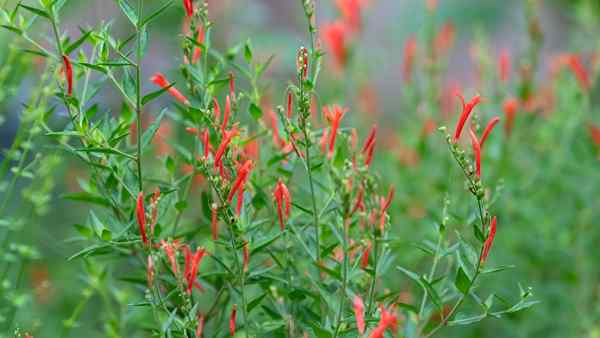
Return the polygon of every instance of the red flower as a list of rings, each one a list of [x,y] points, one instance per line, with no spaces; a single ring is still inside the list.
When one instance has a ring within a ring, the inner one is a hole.
[[[231,130],[223,132],[223,137],[219,146],[214,156],[214,168],[217,169],[222,163],[222,157],[227,149],[233,138],[234,136],[238,135],[238,131],[235,127]]]
[[[508,82],[511,70],[511,63],[509,51],[505,49],[500,54],[498,61],[498,72],[500,81],[504,83]]]
[[[154,267],[153,260],[151,255],[148,255],[147,260],[147,279],[148,287],[150,290],[153,286],[154,276],[155,272],[154,271]]]
[[[346,44],[347,36],[347,31],[346,27],[342,21],[337,21],[333,23],[324,24],[321,29],[323,36],[323,40],[327,45],[332,55],[334,64],[339,70],[343,69],[346,65],[347,61],[347,48]]]
[[[323,107],[323,112],[327,121],[330,123],[331,127],[329,135],[328,150],[328,156],[330,159],[333,155],[337,133],[341,120],[347,111],[347,109],[343,108],[338,105],[334,105],[330,108],[326,106]]]
[[[62,56],[65,69],[65,71],[67,82],[67,88],[68,96],[71,96],[73,91],[73,70],[71,62],[68,56],[64,55]]]
[[[353,307],[356,321],[357,327],[358,330],[361,335],[364,334],[365,329],[364,310],[364,305],[363,301],[359,295],[355,295],[353,303]]]
[[[229,94],[226,98],[226,101],[225,110],[221,127],[221,130],[224,132],[228,124],[230,115],[231,113],[231,100]]]
[[[250,257],[248,241],[245,241],[243,247],[243,271],[246,272],[248,271]]]
[[[469,129],[469,134],[471,138],[471,142],[473,150],[475,157],[476,169],[476,173],[477,177],[481,177],[481,148],[480,143],[477,137],[473,131],[473,130]]]
[[[253,164],[252,160],[248,160],[237,170],[237,176],[228,195],[227,200],[230,204],[232,200],[236,192],[237,192],[241,189],[243,190],[247,179],[252,168]]]
[[[371,333],[368,338],[384,338],[384,334],[387,329],[391,328],[394,332],[397,331],[397,319],[396,315],[395,310],[388,311],[382,306],[380,306],[380,310],[381,314],[380,320],[377,326]]]
[[[367,241],[367,246],[363,252],[362,256],[361,257],[360,265],[362,269],[366,269],[368,267],[369,261],[370,253],[372,249],[372,245],[371,241]]]
[[[183,1],[186,12],[189,17],[193,16],[194,12],[194,10],[192,0],[185,0]]]
[[[497,219],[495,215],[491,220],[490,225],[490,230],[487,238],[485,241],[480,260],[480,265],[483,265],[488,256],[490,250],[492,246],[496,232],[496,227]]]
[[[205,32],[202,26],[199,26],[197,30],[197,34],[196,41],[198,44],[203,45],[205,41]],[[192,60],[192,64],[196,64],[200,59],[202,54],[202,48],[195,46],[193,53]]]
[[[215,123],[219,123],[218,122],[220,118],[220,107],[218,102],[216,98],[213,98],[213,108]]]
[[[231,311],[229,323],[229,328],[230,334],[231,336],[235,336],[236,326],[236,320],[237,308],[237,304],[234,304]]]
[[[590,124],[588,127],[589,133],[592,140],[595,145],[600,148],[600,127]]]
[[[358,210],[365,210],[364,199],[364,188],[361,186],[358,192],[354,206],[351,212],[351,214],[353,214]]]
[[[569,56],[568,63],[571,70],[575,76],[581,88],[584,92],[588,92],[591,86],[589,75],[587,71],[583,65],[579,56],[575,54]]]
[[[151,230],[151,236],[155,235],[154,234],[154,230],[157,223],[158,215],[158,202],[160,198],[160,194],[161,194],[160,190],[157,186],[154,193],[151,198],[151,205],[152,209],[151,220],[151,226],[150,224]]]
[[[379,223],[380,231],[383,233],[385,221],[385,217],[387,209],[389,208],[393,199],[395,192],[395,188],[391,187],[386,198],[380,197],[380,225]]]
[[[287,99],[287,112],[288,118],[292,119],[293,110],[292,112],[293,100],[293,93],[290,89],[288,92]]]
[[[372,127],[370,132],[368,136],[362,149],[362,152],[365,157],[365,164],[368,168],[372,160],[376,141],[377,127],[376,123]]]
[[[503,109],[505,116],[504,130],[506,135],[510,135],[513,129],[515,116],[518,109],[519,103],[517,99],[511,98],[505,101],[503,105]]]
[[[187,288],[186,290],[188,294],[191,294],[193,286],[195,286],[200,289],[200,285],[196,282],[196,278],[199,266],[203,258],[206,253],[206,250],[202,248],[197,248],[195,253],[192,254],[192,252],[187,245],[184,247],[185,255],[185,271],[184,275],[186,279],[187,283]]]
[[[454,25],[450,22],[446,22],[436,36],[434,42],[434,50],[435,56],[441,56],[447,53],[449,49],[450,49],[454,42],[454,38],[455,32]]]
[[[465,103],[464,96],[457,94],[461,101],[463,109],[459,119],[456,125],[454,136],[454,143],[460,138],[464,125],[470,114],[475,106],[481,102],[481,99],[479,95],[474,96],[468,103]]]
[[[190,104],[189,100],[174,87],[169,84],[167,80],[163,74],[159,72],[157,73],[151,77],[151,81],[158,86],[164,89],[167,88],[170,95],[183,104],[187,105],[191,105]]]
[[[146,221],[144,205],[144,196],[143,192],[139,192],[137,200],[136,209],[136,215],[140,233],[143,241],[144,245],[148,245],[149,243],[146,232]]]
[[[361,21],[361,10],[362,0],[336,0],[336,4],[342,15],[347,26],[354,32],[356,32],[360,30],[362,24]]]
[[[275,200],[277,204],[277,210],[280,227],[281,231],[283,231],[285,227],[284,220],[284,216],[289,219],[290,212],[291,200],[291,196],[288,189],[284,183],[280,180],[279,180],[273,193]],[[285,209],[283,208],[285,203]]]
[[[483,146],[489,135],[493,129],[500,120],[500,118],[498,117],[493,117],[488,123],[485,128],[481,138],[479,142],[481,148],[483,148]]]
[[[203,314],[199,314],[198,317],[198,324],[195,333],[196,338],[201,338],[203,334],[203,331],[205,323],[205,315]]]
[[[215,240],[218,238],[218,220],[217,218],[218,214],[218,210],[217,205],[213,202],[211,209],[211,229],[212,239]]]
[[[403,71],[403,81],[407,84],[412,83],[412,76],[417,47],[417,42],[416,37],[413,35],[407,39],[404,46],[404,50]]]
[[[204,154],[203,153],[205,161],[208,158],[210,150],[210,137],[209,130],[208,128],[204,130],[201,135],[201,139],[203,144]]]
[[[177,275],[177,270],[176,253],[177,247],[172,243],[170,243],[164,240],[161,240],[160,245],[163,250],[164,250],[168,260],[171,266],[172,271],[174,275]]]

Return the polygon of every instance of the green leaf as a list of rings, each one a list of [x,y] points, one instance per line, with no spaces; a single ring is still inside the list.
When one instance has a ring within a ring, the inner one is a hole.
[[[93,232],[89,227],[79,224],[74,224],[75,229],[83,236],[87,238],[92,238],[93,236]]]
[[[110,205],[109,200],[101,196],[86,192],[79,192],[77,193],[65,194],[61,197],[68,200],[83,202],[100,205],[100,206],[109,207]]]
[[[108,229],[104,228],[102,231],[101,236],[102,240],[107,241],[111,241],[112,239],[112,232]]]
[[[488,314],[483,314],[479,315],[460,319],[449,321],[448,320],[448,325],[450,326],[467,325],[475,323],[480,321],[486,318]]]
[[[461,293],[465,295],[468,293],[471,286],[471,282],[470,279],[461,267],[459,267],[456,276],[454,283],[454,284]]]
[[[65,47],[64,52],[67,56],[68,55],[73,51],[82,45],[88,38],[91,34],[92,32],[91,30],[86,32],[81,36],[81,37],[69,45]]]
[[[249,110],[250,114],[255,120],[259,120],[262,117],[263,113],[260,107],[254,103],[250,103]]]
[[[141,141],[142,148],[146,148],[151,142],[160,126],[162,120],[165,115],[167,109],[163,109],[159,115],[142,135],[142,143]]]
[[[250,39],[248,39],[245,44],[244,47],[244,57],[247,63],[251,63],[253,55],[251,43]]]
[[[263,249],[265,248],[278,239],[284,233],[279,231],[272,236],[271,237],[264,240],[257,245],[251,250],[251,254],[253,255],[259,252]]]
[[[26,5],[20,3],[18,6],[27,10],[31,12],[36,15],[44,17],[48,19],[50,19],[50,15],[45,11],[44,10],[33,7]]]
[[[167,8],[171,6],[173,2],[173,0],[170,0],[157,10],[149,16],[147,18],[143,19],[141,25],[139,26],[143,26],[149,23],[154,19],[164,12]]]
[[[132,7],[128,4],[126,0],[116,0],[118,4],[122,11],[132,24],[137,27],[137,24],[139,20],[136,13],[135,12]]]
[[[16,27],[7,25],[0,25],[0,27],[2,27],[15,33],[19,35],[22,35],[23,31],[20,29]]]
[[[168,87],[165,87],[150,93],[146,95],[142,98],[142,104],[144,105],[157,98],[170,89],[174,84],[175,83],[171,83]]]
[[[117,149],[108,147],[103,148],[101,147],[89,147],[87,148],[79,148],[74,150],[78,151],[92,153],[101,153],[118,155],[122,156],[135,160],[135,156],[125,153]]]

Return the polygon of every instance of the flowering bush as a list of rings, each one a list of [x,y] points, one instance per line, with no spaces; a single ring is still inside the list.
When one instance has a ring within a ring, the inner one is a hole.
[[[515,76],[508,51],[499,54],[497,70],[489,71],[489,56],[481,45],[471,51],[480,69],[481,93],[467,100],[461,87],[446,88],[442,79],[456,32],[450,21],[435,29],[436,1],[427,1],[427,24],[425,37],[409,36],[402,49],[403,123],[409,129],[389,136],[390,125],[365,123],[360,111],[376,112],[366,85],[354,106],[348,93],[328,102],[324,82],[348,78],[360,60],[358,43],[368,2],[359,0],[336,0],[339,18],[318,25],[314,0],[298,1],[305,25],[305,45],[287,53],[295,55],[294,71],[284,80],[267,83],[274,58],[255,49],[250,39],[227,49],[212,36],[220,23],[210,20],[208,1],[115,1],[129,28],[121,32],[109,21],[71,33],[60,23],[66,0],[41,0],[36,4],[22,1],[2,11],[2,24],[46,69],[22,114],[17,135],[0,168],[4,179],[0,224],[7,229],[0,247],[13,243],[0,266],[13,282],[3,285],[0,322],[13,337],[74,336],[79,331],[85,307],[99,301],[95,331],[107,337],[433,337],[461,326],[481,327],[490,319],[513,320],[519,312],[539,303],[526,283],[523,287],[509,272],[518,254],[494,243],[510,235],[512,218],[533,223],[544,218],[539,210],[523,216],[513,203],[537,210],[543,202],[520,191],[529,184],[524,177],[543,162],[551,167],[546,176],[536,179],[540,185],[560,177],[561,158],[541,149],[556,145],[554,138],[567,126],[558,149],[563,157],[575,143],[577,154],[590,154],[590,144],[600,144],[600,129],[590,122],[587,126],[592,143],[579,144],[574,137],[582,115],[566,118],[574,103],[588,111],[597,66],[590,72],[579,55],[569,54],[557,61],[555,77],[564,90],[556,103],[566,111],[540,122],[552,107],[533,75],[542,39],[534,0],[527,4],[530,50]],[[37,248],[9,240],[27,225],[47,224],[56,168],[65,160],[76,160],[80,177],[63,197],[70,203],[85,203],[85,214],[74,213],[74,231],[54,237],[69,244],[69,264],[78,264],[80,296],[53,334],[48,323],[26,320],[27,305],[49,296],[47,271],[36,267],[31,289],[22,286],[23,270],[42,258]],[[146,70],[153,29],[162,16],[174,11],[184,18],[182,34],[173,38],[181,47],[158,73]],[[31,214],[8,213],[11,201],[34,210]],[[32,180],[22,190],[23,202],[14,196],[18,180]],[[11,48],[5,67],[20,67]],[[8,89],[21,79],[1,77]],[[569,186],[555,188],[573,195]],[[434,227],[411,227],[423,222]],[[497,107],[503,116],[489,112]],[[582,215],[583,222],[595,212]]]

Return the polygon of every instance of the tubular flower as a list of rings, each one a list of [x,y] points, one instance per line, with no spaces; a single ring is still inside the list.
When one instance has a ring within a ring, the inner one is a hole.
[[[379,225],[381,233],[383,233],[385,222],[385,218],[387,209],[389,208],[393,199],[395,192],[395,188],[391,187],[386,198],[380,197],[380,212],[379,210],[380,217],[380,221]]]
[[[397,329],[397,318],[394,310],[390,311],[386,310],[383,306],[380,306],[381,317],[379,322],[375,329],[373,330],[369,336],[369,338],[384,338],[384,334],[387,329],[390,328],[395,332]]]
[[[510,135],[513,129],[515,116],[518,109],[519,103],[516,99],[510,98],[505,101],[503,105],[503,109],[505,116],[504,130],[506,135]]]
[[[408,84],[412,82],[412,77],[417,47],[417,42],[416,37],[413,35],[407,39],[404,45],[403,68],[402,67],[403,75],[403,79],[404,83]]]
[[[218,238],[218,218],[217,220],[218,212],[218,208],[217,206],[214,202],[211,207],[211,229],[212,239],[215,240]]]
[[[351,212],[351,215],[355,213],[358,210],[365,210],[364,199],[364,188],[361,186],[357,194],[356,200],[353,208]]]
[[[293,104],[293,92],[290,90],[289,89],[287,96],[287,112],[288,118],[292,119],[293,110],[292,112]]]
[[[479,141],[473,130],[469,129],[469,136],[470,134],[472,148],[475,156],[476,172],[477,177],[481,178],[481,146]]]
[[[504,83],[508,82],[511,70],[511,64],[510,55],[508,51],[509,50],[504,49],[500,54],[498,61],[498,73],[500,81]]]
[[[138,195],[137,199],[136,208],[136,215],[140,233],[143,241],[144,245],[148,245],[149,243],[146,232],[146,221],[144,205],[144,195],[141,191]]]
[[[198,324],[196,328],[195,334],[196,338],[201,338],[203,334],[203,331],[205,323],[205,315],[203,314],[199,314],[198,317]]]
[[[362,25],[361,18],[362,0],[336,0],[336,4],[343,16],[344,20],[349,28],[354,32],[359,31]]]
[[[223,117],[222,125],[221,126],[221,130],[224,132],[228,124],[231,112],[231,100],[229,94],[226,98],[226,102],[225,109]]]
[[[275,188],[273,193],[275,200],[277,204],[277,210],[280,228],[282,232],[285,228],[284,217],[285,214],[285,218],[289,218],[290,212],[291,200],[291,196],[288,189],[284,183],[280,179]]]
[[[176,100],[185,105],[190,105],[189,100],[175,88],[171,86],[163,74],[158,72],[151,77],[151,81],[158,86],[164,89],[167,89],[170,95],[176,99]]]
[[[206,250],[203,248],[197,248],[195,253],[192,254],[191,250],[185,245],[185,276],[187,283],[187,287],[186,291],[190,295],[194,286],[201,289],[201,285],[196,282],[196,278],[198,271],[199,266],[202,260],[206,253]]]
[[[220,166],[222,161],[222,157],[225,153],[227,149],[233,138],[234,137],[238,134],[238,130],[234,127],[233,129],[228,131],[224,131],[222,140],[214,156],[214,165],[215,169],[216,169]]]
[[[459,94],[456,95],[461,99],[462,107],[462,112],[456,126],[453,140],[456,142],[460,137],[466,121],[475,106],[481,102],[481,97],[478,95],[474,96],[468,103],[465,103],[465,100],[463,96]]]
[[[368,168],[372,160],[376,141],[377,127],[376,123],[372,127],[370,132],[368,136],[362,149],[362,152],[365,157],[365,164]]]
[[[306,47],[302,47],[298,50],[296,62],[297,72],[300,76],[303,81],[307,79],[308,75],[308,58],[309,60],[308,50]]]
[[[569,56],[568,63],[571,70],[575,76],[581,88],[584,92],[588,92],[591,86],[589,75],[587,71],[581,62],[581,58],[577,55],[574,54]]]
[[[484,243],[484,244],[480,260],[480,265],[483,265],[487,258],[490,250],[492,246],[496,232],[496,227],[497,219],[495,215],[491,220],[490,224],[490,228],[488,236]]]
[[[161,194],[160,190],[157,186],[154,193],[151,198],[151,205],[152,209],[151,218],[151,230],[150,232],[152,237],[154,234],[154,230],[157,223],[158,215],[158,203],[160,198],[160,194]]]
[[[348,56],[347,49],[347,31],[346,27],[342,21],[337,21],[333,23],[324,24],[321,30],[323,35],[323,39],[327,45],[332,55],[334,63],[338,70],[342,70],[346,65]]]
[[[238,217],[241,213],[241,210],[243,206],[244,191],[244,187],[243,186],[239,189],[238,190],[237,194],[236,209],[236,215],[238,215]]]
[[[192,0],[185,0],[183,1],[186,12],[189,17],[193,16],[194,12],[194,10]]]
[[[237,305],[238,304],[234,304],[231,311],[229,322],[229,328],[230,334],[232,337],[235,336],[236,326]]]
[[[366,269],[368,267],[369,261],[370,253],[372,249],[372,245],[371,241],[367,241],[367,246],[363,252],[362,256],[361,257],[360,265],[362,269]]]
[[[72,65],[70,59],[67,55],[63,55],[62,57],[64,65],[65,72],[67,83],[67,88],[68,96],[72,96],[73,88],[73,70]]]
[[[160,245],[163,250],[164,250],[168,260],[171,266],[171,269],[174,275],[177,275],[177,270],[176,255],[176,251],[177,249],[175,245],[164,240],[161,240]]]
[[[249,263],[250,256],[249,249],[248,241],[245,241],[243,247],[243,271],[246,272],[248,271]]]
[[[220,118],[220,107],[218,102],[216,98],[213,98],[213,108],[215,123],[219,123],[218,122]]]
[[[271,108],[267,112],[266,116],[271,124],[272,132],[273,143],[281,148],[282,152],[285,154],[289,153],[292,149],[292,144],[287,142],[285,139],[280,136],[278,120],[275,113]]]
[[[150,290],[153,286],[154,276],[155,274],[154,269],[154,265],[153,260],[151,255],[148,255],[147,260],[147,279],[148,287]]]
[[[588,131],[593,142],[599,149],[600,147],[600,127],[597,126],[590,123],[588,126]]]
[[[203,145],[204,154],[204,159],[207,160],[209,156],[210,148],[210,136],[209,129],[207,128],[200,134]]]
[[[250,171],[252,170],[253,164],[252,160],[247,160],[238,170],[236,179],[233,184],[231,189],[228,195],[227,200],[230,204],[233,199],[233,197],[238,190],[243,189],[246,182],[248,178]]]
[[[479,142],[481,148],[483,148],[483,146],[489,135],[496,125],[500,120],[500,118],[498,117],[493,117],[488,123],[485,128],[481,138]]]
[[[203,45],[205,41],[205,33],[204,29],[201,25],[197,30],[197,35],[196,42],[201,45]],[[196,64],[200,59],[202,55],[202,48],[201,48],[197,46],[194,49],[192,59],[192,64]]]
[[[365,329],[364,310],[364,305],[363,301],[359,295],[355,295],[353,302],[353,308],[355,316],[357,328],[360,334],[364,334]]]
[[[333,105],[330,110],[328,106],[323,107],[323,112],[326,119],[331,125],[329,136],[328,149],[328,158],[332,158],[336,140],[337,134],[341,120],[347,111],[347,109],[343,108],[338,105]]]
[[[447,53],[452,46],[454,42],[455,30],[454,25],[450,22],[446,22],[442,27],[436,36],[434,42],[434,52],[437,57],[441,56]]]

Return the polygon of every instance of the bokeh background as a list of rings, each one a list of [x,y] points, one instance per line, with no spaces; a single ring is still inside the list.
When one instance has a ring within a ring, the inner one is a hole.
[[[580,53],[591,69],[600,46],[600,4],[594,0],[539,0],[534,7],[543,36],[538,67],[533,76],[537,87],[558,80],[550,109],[525,117],[509,140],[507,136],[490,147],[489,171],[498,189],[504,190],[494,206],[501,218],[493,260],[498,265],[515,265],[513,269],[495,276],[489,283],[510,295],[517,291],[519,282],[524,288],[531,287],[540,305],[500,320],[489,319],[470,327],[448,328],[439,335],[445,337],[587,337],[600,338],[600,253],[600,172],[596,146],[588,135],[587,125],[598,121],[597,92],[593,87],[585,104],[573,76],[551,73],[558,57],[565,53]],[[497,59],[504,50],[514,59],[513,77],[518,77],[518,64],[530,47],[527,9],[531,0],[440,0],[433,14],[422,0],[369,0],[363,15],[363,29],[352,38],[350,60],[342,71],[326,55],[319,90],[322,102],[336,102],[350,107],[351,116],[345,123],[365,129],[378,120],[384,134],[391,135],[378,152],[375,167],[382,172],[383,180],[398,187],[397,201],[391,214],[399,240],[394,246],[398,263],[422,271],[430,261],[413,245],[431,236],[431,224],[438,216],[445,191],[462,193],[460,184],[448,185],[449,179],[460,179],[456,172],[451,172],[443,138],[435,133],[423,140],[424,118],[440,113],[422,102],[427,83],[418,71],[412,84],[405,83],[402,70],[405,41],[415,35],[419,44],[426,39],[431,24],[436,30],[451,22],[454,34],[439,81],[446,87],[462,88],[468,96],[478,93],[487,98],[481,109],[482,115],[501,114],[504,97],[518,94],[517,83],[498,91],[493,75],[482,80],[482,74],[495,74]],[[98,316],[105,308],[122,312],[132,296],[123,293],[120,304],[104,300],[102,294],[90,294],[90,283],[81,272],[95,268],[79,260],[67,261],[80,247],[71,240],[75,235],[73,224],[81,223],[87,214],[86,205],[61,198],[64,194],[78,191],[77,178],[87,177],[84,168],[71,156],[57,149],[50,141],[39,135],[31,142],[45,155],[31,166],[31,177],[16,181],[16,197],[8,199],[0,217],[1,259],[7,270],[3,275],[3,304],[19,304],[16,317],[22,328],[37,327],[41,337],[58,337],[64,322],[78,310],[77,326],[70,336],[100,337],[107,319]],[[259,60],[275,55],[264,88],[279,103],[282,90],[293,73],[297,47],[307,43],[305,23],[299,0],[209,0],[210,18],[216,23],[212,43],[223,50],[250,39]],[[26,44],[7,30],[0,31],[0,147],[6,151],[14,141],[26,104],[41,75],[40,58],[20,51]],[[143,66],[145,79],[156,71],[173,72],[181,60],[180,46],[184,12],[178,2],[150,30],[149,54]],[[117,35],[126,35],[129,29],[113,0],[71,0],[66,3],[62,26],[66,32],[77,36],[78,27],[96,26],[104,21],[112,21]],[[318,26],[334,21],[339,14],[333,0],[316,1]],[[117,109],[122,105],[111,89],[101,92],[102,110]],[[385,284],[410,291],[413,286],[401,275],[391,275]],[[13,175],[9,172],[3,179],[0,201]],[[459,198],[451,205],[461,211],[468,202]],[[17,1],[0,0],[4,9],[11,10]],[[449,100],[451,112],[460,110],[458,100]],[[415,62],[423,65],[427,60],[421,54]],[[17,292],[6,293],[15,284],[20,286]],[[11,220],[28,216],[18,225]],[[0,332],[0,337],[11,337],[11,333]],[[38,29],[39,36],[50,32]],[[25,264],[16,257],[26,257]]]

